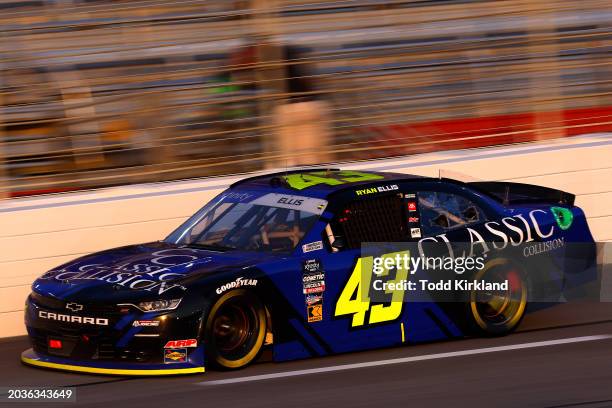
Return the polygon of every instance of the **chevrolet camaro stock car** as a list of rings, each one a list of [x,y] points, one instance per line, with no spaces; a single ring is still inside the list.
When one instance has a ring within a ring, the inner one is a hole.
[[[505,182],[465,182],[444,178],[429,178],[403,174],[329,169],[304,169],[248,178],[234,184],[203,207],[162,241],[122,247],[87,255],[50,270],[35,281],[26,303],[25,322],[32,347],[22,353],[21,362],[34,366],[89,373],[125,375],[183,374],[204,372],[206,367],[235,369],[247,366],[267,350],[275,362],[473,335],[503,335],[515,329],[531,305],[534,282],[550,280],[560,293],[594,278],[595,250],[584,250],[569,263],[558,259],[568,257],[569,243],[580,243],[595,248],[583,211],[574,205],[574,195],[545,187]],[[451,249],[454,242],[476,243],[481,252],[489,252],[481,271],[501,270],[509,283],[508,287],[467,297],[457,302],[441,301],[428,289],[413,294],[400,285],[387,293],[391,300],[368,297],[372,265],[361,251],[364,242],[413,243],[439,243]],[[520,263],[526,258],[554,257],[562,272],[556,275]],[[521,247],[512,257],[494,256],[497,249]],[[408,301],[415,295],[420,301]]]

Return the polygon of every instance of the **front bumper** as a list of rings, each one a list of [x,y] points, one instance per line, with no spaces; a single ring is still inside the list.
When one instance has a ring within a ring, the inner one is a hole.
[[[25,322],[32,348],[22,353],[21,361],[26,364],[39,367],[95,374],[124,375],[135,375],[139,376],[189,374],[204,372],[205,362],[204,345],[198,341],[196,345],[179,345],[166,347],[166,343],[170,341],[178,342],[189,339],[197,339],[199,320],[199,314],[174,311],[170,313],[144,313],[133,309],[118,311],[112,306],[85,304],[81,312],[66,312],[64,302],[37,295],[28,297],[25,315]],[[58,316],[70,318],[74,316],[91,316],[89,324],[78,322],[57,321]],[[134,325],[137,320],[158,323],[153,327]],[[99,318],[104,318],[104,326],[96,326],[92,322]],[[59,342],[59,348],[51,347],[52,342]],[[51,300],[59,303],[55,305]],[[56,319],[49,319],[52,315]]]
[[[82,362],[39,354],[32,349],[28,349],[21,354],[21,361],[25,364],[33,366],[66,371],[94,374],[132,376],[153,376],[176,375],[193,374],[205,372],[205,368],[191,363],[179,364],[170,366],[162,364],[150,364],[146,365],[140,364],[136,367],[133,365],[128,364],[93,362]]]

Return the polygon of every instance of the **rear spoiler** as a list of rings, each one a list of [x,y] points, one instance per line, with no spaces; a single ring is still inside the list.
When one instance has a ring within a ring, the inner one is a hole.
[[[496,200],[505,206],[513,204],[528,204],[532,203],[543,204],[557,204],[569,206],[574,206],[575,195],[556,189],[521,183],[503,182],[468,182],[467,185],[480,192]]]

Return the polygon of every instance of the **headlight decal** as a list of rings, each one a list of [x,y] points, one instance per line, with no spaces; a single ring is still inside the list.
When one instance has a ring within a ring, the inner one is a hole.
[[[178,307],[182,300],[182,298],[177,299],[172,299],[168,300],[166,299],[162,299],[151,301],[146,301],[140,302],[136,304],[118,304],[118,306],[130,306],[136,308],[141,311],[146,313],[151,312],[158,312],[165,311],[174,310]]]

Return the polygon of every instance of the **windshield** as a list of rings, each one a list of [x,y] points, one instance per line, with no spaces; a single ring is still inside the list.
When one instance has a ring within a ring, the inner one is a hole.
[[[216,250],[231,250],[235,249],[253,251],[288,252],[295,248],[319,217],[326,205],[326,201],[306,197],[277,194],[266,194],[249,202],[236,202],[235,195],[226,195],[214,203],[206,206],[192,217],[168,237],[165,241],[177,244]]]

